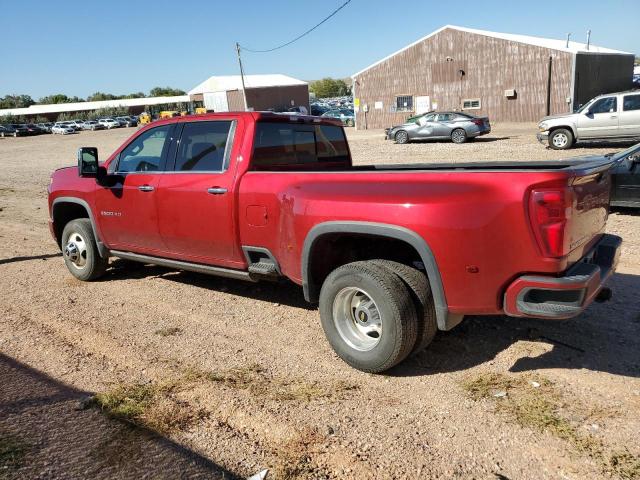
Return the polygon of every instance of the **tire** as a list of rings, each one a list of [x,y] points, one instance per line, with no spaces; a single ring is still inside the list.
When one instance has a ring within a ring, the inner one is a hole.
[[[437,321],[434,301],[428,278],[423,272],[404,264],[387,260],[374,260],[373,262],[399,277],[408,289],[412,297],[417,314],[417,333],[415,345],[410,353],[410,356],[416,355],[425,349],[433,340],[437,332]]]
[[[453,130],[451,134],[451,138],[452,142],[458,144],[462,144],[466,142],[467,140],[467,135],[465,130],[460,128],[456,128],[458,129]]]
[[[363,261],[346,264],[334,270],[325,280],[321,289],[319,303],[321,321],[326,337],[336,354],[349,365],[359,370],[370,373],[379,373],[389,369],[402,361],[408,356],[415,344],[418,324],[416,310],[408,290],[399,277],[372,262]]]
[[[403,130],[399,130],[395,135],[395,142],[399,144],[405,144],[409,142],[409,136],[407,132]]]
[[[90,220],[85,218],[81,218],[73,220],[66,224],[63,232],[61,245],[66,266],[72,275],[78,279],[84,281],[89,281],[94,280],[103,275],[108,265],[108,258],[102,258],[99,254]]]
[[[346,122],[346,126],[353,127],[354,125],[354,120],[350,119],[349,118]]]
[[[561,128],[553,131],[550,135],[548,139],[549,147],[555,150],[562,150],[571,148],[573,146],[574,140],[572,132],[567,129]]]

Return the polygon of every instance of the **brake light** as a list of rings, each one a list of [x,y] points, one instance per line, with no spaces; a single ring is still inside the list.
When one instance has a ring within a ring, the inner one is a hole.
[[[570,237],[568,233],[568,228],[572,213],[573,195],[571,189],[566,188],[561,189],[533,190],[530,197],[530,216],[535,236],[544,256],[556,258],[566,256],[570,251]]]
[[[483,126],[484,124],[484,120],[480,119],[473,119],[472,122],[473,123],[478,126]]]

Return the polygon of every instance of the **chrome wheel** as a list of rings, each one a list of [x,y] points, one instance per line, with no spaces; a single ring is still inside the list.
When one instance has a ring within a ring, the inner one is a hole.
[[[87,263],[87,245],[85,240],[78,232],[72,232],[68,239],[63,251],[64,256],[68,259],[73,266],[78,269],[83,269]]]
[[[558,148],[562,148],[566,147],[569,141],[569,140],[568,136],[564,133],[560,132],[562,133],[558,133],[553,136],[552,141],[553,145]]]
[[[405,131],[401,131],[396,133],[395,138],[396,142],[400,144],[404,144],[408,142],[409,138],[408,139],[408,135]]]
[[[462,143],[466,140],[466,135],[464,131],[460,129],[452,131],[452,141],[455,143]]]
[[[356,287],[346,287],[339,291],[333,302],[333,320],[337,331],[343,341],[353,348],[360,351],[368,351],[372,349],[379,343],[382,333],[382,317],[376,304],[366,292]]]

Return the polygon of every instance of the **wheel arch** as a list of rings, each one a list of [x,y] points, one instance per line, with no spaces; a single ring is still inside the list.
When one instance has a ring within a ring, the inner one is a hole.
[[[417,254],[425,269],[431,288],[435,305],[438,328],[442,330],[450,330],[462,320],[462,315],[449,313],[441,277],[436,260],[431,249],[425,240],[415,232],[404,227],[382,223],[351,221],[335,221],[322,223],[313,227],[306,236],[303,246],[301,268],[304,296],[307,301],[314,303],[318,301],[320,291],[324,278],[313,274],[313,263],[316,259],[317,252],[324,239],[331,238],[338,238],[342,236],[357,235],[397,241],[411,248]]]
[[[80,218],[89,218],[100,256],[104,258],[108,257],[108,250],[99,237],[93,213],[88,203],[83,199],[76,197],[57,197],[52,204],[52,219],[57,242],[61,247],[62,233],[66,224],[71,221]]]
[[[568,130],[572,133],[574,143],[577,139],[577,128],[572,125],[568,124],[566,125],[561,125],[551,126],[549,129],[549,135],[550,137],[553,133],[553,132],[559,129],[564,129]]]

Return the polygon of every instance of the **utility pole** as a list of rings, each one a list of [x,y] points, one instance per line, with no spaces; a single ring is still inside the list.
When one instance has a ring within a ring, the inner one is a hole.
[[[239,65],[242,86],[242,90],[244,105],[244,110],[248,112],[248,106],[247,101],[245,84],[244,79],[244,73],[241,59],[240,46],[238,42],[236,42],[236,48]]]
[[[591,31],[590,28],[587,32],[587,41],[586,50],[588,51],[590,48],[590,41],[591,35]]]

